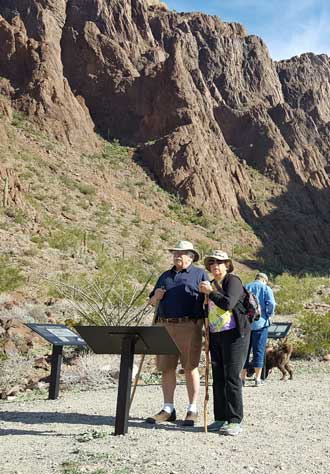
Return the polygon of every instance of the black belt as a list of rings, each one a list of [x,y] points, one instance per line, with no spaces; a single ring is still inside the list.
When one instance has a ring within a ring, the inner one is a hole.
[[[170,318],[166,318],[160,317],[162,318],[158,318],[158,321],[163,322],[176,324],[179,323],[183,323],[191,321],[192,321],[196,323],[202,318],[186,317]]]

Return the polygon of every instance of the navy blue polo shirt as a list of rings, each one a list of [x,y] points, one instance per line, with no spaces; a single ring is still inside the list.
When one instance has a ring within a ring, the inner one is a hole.
[[[209,277],[205,270],[191,265],[187,268],[177,272],[174,267],[162,274],[159,278],[153,290],[150,294],[151,298],[157,288],[164,288],[166,292],[158,307],[157,318],[193,317],[198,318],[203,318],[203,310],[204,294],[199,293],[199,283],[202,281],[209,281]]]

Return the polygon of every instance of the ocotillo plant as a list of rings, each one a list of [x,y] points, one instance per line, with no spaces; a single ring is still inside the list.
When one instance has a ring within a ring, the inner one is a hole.
[[[87,323],[92,325],[123,326],[132,326],[139,325],[152,312],[152,308],[148,305],[146,291],[148,285],[152,277],[152,275],[142,284],[136,283],[126,275],[125,276],[115,273],[111,279],[96,279],[90,283],[80,286],[60,281],[53,281],[62,295],[71,305],[74,311],[80,318],[81,323]]]

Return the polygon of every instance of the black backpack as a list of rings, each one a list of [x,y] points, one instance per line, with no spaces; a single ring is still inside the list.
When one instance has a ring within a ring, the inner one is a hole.
[[[235,309],[239,311],[241,314],[245,315],[251,324],[255,321],[259,320],[261,316],[261,308],[257,296],[255,295],[246,288],[245,287],[240,279],[237,275],[232,275],[237,277],[241,282],[243,287],[244,293],[244,297],[236,304]],[[214,286],[219,287],[218,283],[216,281]]]
[[[245,295],[243,302],[241,303],[243,311],[240,311],[244,313],[248,319],[250,323],[252,323],[259,320],[261,316],[261,309],[257,296],[251,292],[243,286],[244,291]]]

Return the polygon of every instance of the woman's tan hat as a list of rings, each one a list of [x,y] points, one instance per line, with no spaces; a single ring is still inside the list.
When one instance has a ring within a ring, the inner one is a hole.
[[[210,271],[210,262],[215,260],[224,261],[228,261],[232,262],[231,257],[230,259],[228,255],[226,252],[219,250],[213,250],[211,254],[206,256],[204,259],[204,265],[207,270]]]
[[[198,261],[200,257],[199,253],[195,250],[193,245],[192,243],[188,241],[182,240],[183,241],[179,241],[176,247],[170,248],[167,250],[171,252],[178,251],[190,251],[194,254],[194,258],[193,261],[196,262]]]

